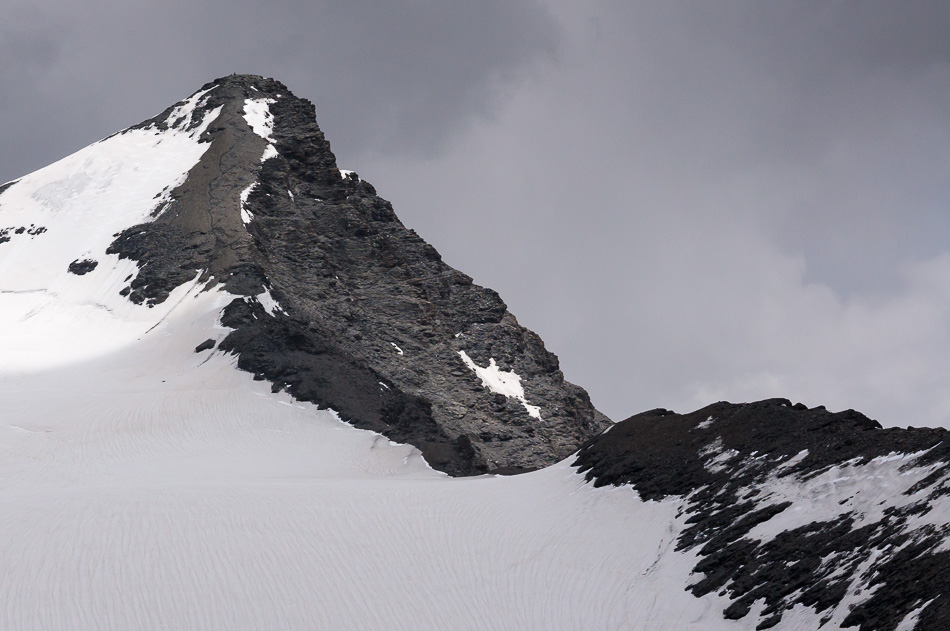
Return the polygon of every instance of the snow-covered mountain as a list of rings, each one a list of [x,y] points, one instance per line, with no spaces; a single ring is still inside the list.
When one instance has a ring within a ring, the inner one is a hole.
[[[497,294],[443,263],[436,250],[399,222],[389,204],[355,173],[339,169],[309,104],[272,79],[236,74],[213,82],[157,116],[0,188],[0,628],[9,629],[831,629],[945,629],[950,622],[946,584],[948,443],[945,430],[885,430],[855,412],[836,414],[776,400],[737,406],[722,402],[686,416],[656,409],[613,425],[592,406],[584,390],[567,382],[538,336],[520,326]]]

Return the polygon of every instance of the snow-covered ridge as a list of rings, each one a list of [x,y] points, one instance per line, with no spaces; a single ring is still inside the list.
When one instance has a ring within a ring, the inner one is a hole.
[[[136,264],[105,253],[116,234],[130,227],[153,220],[156,212],[167,203],[169,193],[181,184],[209,146],[198,140],[221,110],[202,111],[201,120],[195,120],[196,112],[205,102],[209,89],[194,95],[170,111],[165,130],[154,124],[144,128],[133,128],[108,137],[42,169],[21,178],[0,193],[0,230],[10,229],[6,242],[0,243],[0,357],[5,357],[0,371],[39,368],[53,362],[68,361],[111,350],[154,324],[165,309],[149,312],[136,307],[119,295],[120,288],[138,272]],[[80,276],[69,272],[70,264],[80,261],[94,261],[93,270]],[[33,346],[44,340],[45,353]],[[29,231],[18,232],[22,226],[35,226]]]
[[[855,625],[854,609],[862,606],[875,609],[881,606],[873,601],[882,569],[916,545],[924,555],[950,550],[950,496],[939,491],[950,479],[945,462],[921,462],[928,450],[912,453],[892,453],[870,459],[856,458],[815,473],[794,472],[795,466],[808,456],[803,452],[756,483],[742,487],[746,498],[754,498],[755,523],[734,546],[752,548],[751,558],[724,586],[712,577],[719,555],[697,566],[696,585],[708,584],[745,597],[744,586],[755,572],[747,568],[756,562],[765,565],[818,561],[810,573],[827,592],[842,590],[840,599],[830,598],[833,609],[821,613],[821,623],[832,629]],[[781,616],[783,606],[792,606],[801,595],[808,601],[807,587],[816,588],[813,582],[792,593],[772,593],[764,617]],[[722,450],[720,444],[704,452],[715,473],[729,470],[727,463],[739,455],[733,450]],[[915,621],[928,601],[924,598],[912,606],[901,618],[899,628],[913,629]],[[738,469],[752,467],[767,456],[753,456],[733,466]],[[866,529],[857,546],[836,541]],[[788,544],[802,533],[809,546],[796,552],[800,544]],[[770,590],[766,585],[757,590],[764,595]],[[694,545],[707,542],[708,538],[697,539]],[[732,553],[728,545],[721,556]],[[841,533],[829,537],[828,531]],[[734,607],[740,613],[744,606]],[[759,569],[759,576],[768,575]]]
[[[190,131],[195,121],[193,119],[196,109],[201,106],[207,101],[206,96],[215,89],[212,87],[197,92],[193,95],[174,108],[167,118],[166,122],[169,127],[182,131]],[[197,136],[200,136],[211,122],[216,118],[221,109],[217,109],[212,115],[204,117],[201,122],[202,126]]]

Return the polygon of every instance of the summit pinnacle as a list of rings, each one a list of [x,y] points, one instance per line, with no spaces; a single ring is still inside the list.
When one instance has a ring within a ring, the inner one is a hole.
[[[250,75],[232,75],[204,85],[195,95],[136,127],[182,125],[184,103],[193,103],[186,126],[207,125],[199,140],[211,145],[153,218],[121,232],[107,251],[136,262],[140,270],[122,291],[134,302],[152,305],[164,301],[173,289],[200,273],[202,282],[221,285],[236,298],[225,308],[221,323],[233,329],[218,350],[238,354],[238,366],[303,400],[336,410],[344,420],[418,447],[433,467],[455,475],[533,470],[565,458],[610,422],[592,406],[584,390],[564,380],[557,359],[534,333],[519,325],[498,294],[444,263],[437,251],[399,221],[390,204],[353,172],[341,171],[315,119],[314,106],[274,80]]]

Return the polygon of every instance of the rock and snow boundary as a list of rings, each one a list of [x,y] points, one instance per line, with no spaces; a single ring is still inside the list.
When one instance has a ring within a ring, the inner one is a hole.
[[[144,270],[132,261],[106,252],[110,242],[95,230],[96,221],[106,221],[108,237],[152,216],[153,210],[175,202],[158,183],[134,204],[122,198],[127,215],[98,216],[115,180],[94,174],[128,175],[116,167],[94,168],[103,158],[80,155],[87,179],[82,185],[56,169],[23,179],[0,195],[0,220],[42,220],[43,227],[16,232],[0,246],[0,411],[0,627],[22,631],[221,629],[232,630],[342,628],[374,630],[640,628],[697,624],[714,630],[735,628],[707,614],[715,609],[685,593],[666,597],[667,586],[681,581],[689,565],[662,557],[675,504],[643,503],[631,495],[590,488],[565,463],[518,477],[452,478],[429,467],[419,450],[343,423],[335,413],[301,401],[235,367],[240,358],[219,348],[237,330],[224,322],[243,316],[278,324],[285,306],[265,287],[249,284],[248,295],[234,295],[234,277],[221,280],[198,271],[149,305],[148,294],[125,291]],[[186,134],[190,144],[167,174],[175,182],[210,149],[181,108],[159,126],[116,136],[94,147],[119,148],[131,139],[152,147],[161,135]],[[634,526],[657,546],[618,552],[613,544]],[[98,261],[81,275],[70,269],[72,260]],[[20,200],[39,205],[21,216]],[[630,570],[648,580],[617,578]],[[148,169],[139,155],[124,161]],[[62,206],[43,205],[54,193]]]
[[[631,484],[642,499],[682,498],[684,503],[676,549],[698,555],[690,591],[699,597],[715,593],[728,599],[722,613],[727,619],[756,620],[756,628],[818,628],[793,622],[803,609],[810,609],[822,628],[857,628],[863,631],[903,629],[944,630],[950,617],[950,581],[945,570],[950,564],[950,432],[943,429],[888,429],[852,410],[835,414],[776,399],[748,404],[717,403],[685,416],[659,409],[629,418],[583,447],[575,464],[595,486]]]
[[[0,539],[0,626],[13,629],[322,628],[409,629],[818,629],[945,629],[950,620],[948,554],[950,450],[945,430],[884,430],[856,412],[834,414],[777,400],[738,406],[720,403],[686,416],[655,409],[622,422],[576,448],[607,425],[581,389],[566,382],[539,337],[519,325],[498,296],[442,262],[437,252],[401,223],[368,183],[338,168],[307,103],[273,80],[236,75],[209,84],[158,116],[0,188]],[[447,476],[531,471],[519,476]]]
[[[299,399],[337,410],[343,419],[419,448],[433,467],[454,475],[527,471],[560,461],[608,424],[581,388],[565,381],[554,357],[535,334],[521,327],[495,292],[475,285],[470,278],[445,264],[436,250],[399,222],[390,204],[378,196],[371,185],[340,169],[315,120],[313,104],[294,96],[279,81],[234,74],[203,87],[196,117],[218,108],[214,123],[201,138],[211,146],[154,220],[125,228],[107,250],[138,264],[139,272],[128,285],[129,298],[138,303],[159,306],[174,288],[194,279],[222,284],[228,292],[245,297],[267,295],[281,306],[259,313],[250,302],[237,300],[225,309],[223,321],[235,331],[219,347],[238,356],[238,366]],[[481,367],[494,360],[519,376],[520,396],[500,397],[458,359],[461,350]]]

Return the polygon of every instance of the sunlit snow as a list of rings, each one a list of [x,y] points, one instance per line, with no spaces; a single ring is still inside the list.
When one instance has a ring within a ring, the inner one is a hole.
[[[276,101],[268,98],[262,99],[249,99],[245,100],[244,113],[244,118],[256,134],[273,144],[273,116],[268,106]]]
[[[171,629],[253,631],[264,629],[466,630],[629,629],[753,629],[752,624],[722,621],[716,598],[697,599],[682,590],[694,558],[672,553],[680,502],[644,503],[629,489],[593,489],[566,462],[525,476],[454,479],[430,469],[415,449],[341,423],[334,414],[297,401],[235,368],[236,357],[218,352],[196,354],[193,347],[210,336],[218,341],[229,332],[218,324],[219,312],[234,296],[192,286],[169,313],[135,344],[98,358],[29,375],[11,375],[0,381],[0,516],[0,613],[3,627],[23,631],[70,631],[76,628],[151,631]]]
[[[35,224],[46,229],[41,235],[19,234],[0,246],[0,374],[33,369],[107,353],[131,342],[160,320],[174,304],[174,299],[154,309],[134,305],[117,293],[123,283],[138,272],[135,264],[105,253],[117,232],[152,219],[152,212],[166,204],[169,192],[179,185],[209,146],[198,139],[220,110],[206,113],[200,124],[191,129],[194,111],[204,94],[200,92],[170,113],[168,129],[149,128],[127,130],[85,148],[49,166],[24,177],[0,195],[0,228]],[[71,262],[89,258],[99,262],[95,270],[80,277],[67,271]]]

